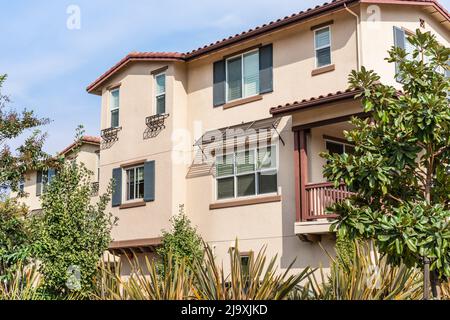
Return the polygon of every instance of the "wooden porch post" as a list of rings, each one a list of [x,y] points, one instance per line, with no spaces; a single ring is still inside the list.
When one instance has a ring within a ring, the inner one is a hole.
[[[296,217],[296,221],[299,222],[302,220],[301,211],[301,198],[300,192],[301,194],[300,175],[300,150],[299,131],[294,131],[294,166],[295,188],[295,201]]]
[[[306,217],[308,216],[308,203],[306,189],[306,185],[308,181],[308,164],[307,141],[307,130],[301,130],[298,132],[299,138],[299,151],[300,155],[299,159],[300,163],[300,193],[301,215],[301,221],[307,221]]]

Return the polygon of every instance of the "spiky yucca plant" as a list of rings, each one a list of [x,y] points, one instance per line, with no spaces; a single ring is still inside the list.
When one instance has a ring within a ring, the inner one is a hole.
[[[41,279],[38,273],[36,265],[23,266],[21,263],[18,263],[11,275],[6,279],[0,280],[0,300],[34,300],[41,299],[38,290],[41,280]]]
[[[217,265],[211,248],[205,244],[205,256],[204,261],[196,261],[193,266],[195,282],[194,283],[194,298],[200,300],[278,300],[285,299],[294,288],[312,272],[308,267],[298,274],[294,275],[290,275],[293,261],[284,273],[280,273],[276,265],[276,257],[272,258],[267,265],[266,251],[265,247],[261,249],[257,255],[250,253],[248,263],[248,267],[243,267],[240,253],[238,249],[238,243],[236,242],[235,248],[229,250],[230,261],[230,273],[225,275],[223,268]]]
[[[423,282],[420,270],[409,268],[403,265],[397,267],[389,265],[385,257],[381,257],[373,251],[369,243],[359,243],[355,242],[355,250],[351,261],[344,262],[338,251],[336,258],[329,255],[330,259],[330,269],[328,274],[321,266],[319,275],[311,274],[308,280],[304,286],[296,290],[291,296],[292,299],[329,300],[391,300],[421,299]]]
[[[136,256],[128,260],[131,267],[131,272],[129,276],[122,276],[120,270],[120,266],[112,268],[107,266],[102,266],[100,272],[101,289],[97,290],[97,294],[96,298],[110,300],[179,300],[190,299],[192,284],[192,274],[187,267],[185,261],[175,260],[173,256],[169,254],[167,261],[165,273],[160,272],[158,262],[145,257],[145,266],[139,265],[139,260]]]

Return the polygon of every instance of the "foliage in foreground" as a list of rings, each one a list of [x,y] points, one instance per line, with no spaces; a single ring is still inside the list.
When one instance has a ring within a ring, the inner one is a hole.
[[[92,173],[81,164],[67,162],[62,166],[42,197],[42,213],[35,217],[35,240],[37,251],[36,256],[40,263],[39,271],[43,277],[43,290],[50,297],[64,298],[71,292],[77,292],[81,294],[89,294],[94,288],[94,278],[99,260],[111,241],[110,234],[114,221],[110,213],[104,212],[110,199],[111,187],[109,187],[106,193],[100,196],[97,203],[91,204],[92,189],[91,178]]]
[[[193,263],[197,259],[201,259],[202,255],[202,240],[186,215],[181,212],[179,214],[171,218],[172,228],[170,231],[162,230],[162,246],[156,250],[163,263],[163,266],[168,265],[169,255],[172,256],[169,258],[181,263],[182,260],[186,260],[185,262],[189,264]],[[164,271],[164,268],[159,268]]]
[[[230,273],[226,274],[222,267],[218,266],[210,247],[205,245],[205,255],[203,259],[197,259],[188,267],[186,258],[180,261],[169,254],[168,259],[168,271],[162,275],[157,271],[157,261],[146,259],[146,268],[144,269],[134,262],[132,275],[126,278],[122,277],[116,272],[111,272],[111,268],[105,268],[101,270],[102,277],[107,277],[111,281],[106,281],[104,287],[100,290],[101,294],[98,298],[103,299],[125,299],[152,300],[167,299],[180,300],[184,299],[203,300],[284,300],[294,288],[310,274],[311,270],[307,268],[297,275],[291,275],[291,266],[281,275],[276,265],[276,256],[268,264],[264,248],[256,256],[251,253],[248,268],[242,265],[241,257],[237,247],[229,252],[231,267]]]
[[[450,200],[450,112],[448,96],[450,81],[447,77],[450,48],[443,47],[430,32],[424,33],[417,30],[415,35],[407,38],[415,49],[409,54],[400,48],[392,48],[389,52],[388,62],[397,64],[397,78],[402,84],[401,92],[392,86],[381,84],[377,73],[362,68],[361,72],[352,71],[349,80],[351,89],[360,89],[364,111],[371,117],[364,119],[354,119],[350,122],[356,127],[345,134],[348,141],[355,145],[355,153],[338,155],[323,154],[327,161],[324,172],[325,177],[337,185],[343,181],[356,195],[330,209],[339,214],[339,219],[334,226],[340,234],[355,239],[372,239],[379,252],[387,257],[387,262],[400,266],[404,264],[409,268],[423,268],[425,261],[431,261],[430,279],[439,278],[444,281],[450,277]]]
[[[317,300],[402,300],[421,299],[423,291],[422,283],[423,281],[420,270],[413,268],[409,268],[404,265],[396,266],[390,265],[387,261],[386,257],[381,257],[375,253],[374,248],[368,243],[363,243],[359,244],[355,241],[353,255],[351,261],[347,260],[347,256],[338,253],[336,257],[330,257],[330,269],[329,273],[321,268],[319,275],[315,274],[311,274],[303,287],[298,288],[291,296],[292,299]]]
[[[16,199],[7,199],[0,203],[0,281],[7,278],[12,268],[20,261],[27,262],[31,252],[30,236],[31,232],[28,221],[25,217],[29,209],[25,205],[21,204],[20,205]]]
[[[6,80],[6,75],[0,74],[0,171],[0,192],[10,189],[13,191],[18,191],[18,183],[25,173],[30,170],[46,169],[50,164],[54,162],[49,155],[42,150],[45,139],[45,135],[40,134],[37,128],[48,123],[48,119],[37,118],[33,111],[25,110],[20,112],[9,109],[10,100],[8,96],[2,94],[1,89],[3,84]],[[26,133],[33,129],[33,133],[26,137],[23,143],[14,150],[12,150],[10,144],[18,137]]]

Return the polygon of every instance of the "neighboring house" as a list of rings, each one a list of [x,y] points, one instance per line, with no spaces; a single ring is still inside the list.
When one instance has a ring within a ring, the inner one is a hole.
[[[58,154],[65,156],[69,160],[74,159],[78,163],[83,163],[89,170],[93,172],[92,182],[98,191],[99,164],[100,150],[100,137],[83,136],[77,153],[73,152],[77,144],[73,143]],[[19,187],[28,195],[20,200],[26,204],[31,212],[41,210],[41,205],[40,196],[44,193],[47,185],[52,179],[57,172],[53,169],[42,171],[31,171],[26,174],[20,183]]]
[[[160,242],[161,230],[170,228],[169,219],[180,211],[186,213],[201,235],[213,248],[218,259],[223,259],[238,237],[241,252],[257,251],[266,244],[268,256],[278,255],[278,266],[285,269],[296,257],[295,270],[328,262],[316,240],[326,248],[331,250],[335,236],[329,232],[330,221],[334,216],[325,214],[325,206],[348,195],[345,185],[335,190],[323,177],[321,152],[352,152],[352,146],[344,140],[343,131],[351,128],[347,119],[362,112],[361,103],[353,98],[356,92],[346,91],[349,72],[362,66],[380,73],[382,82],[398,86],[395,80],[395,66],[384,60],[392,45],[409,48],[405,36],[417,28],[432,32],[442,44],[448,46],[450,37],[450,17],[446,10],[435,1],[361,0],[338,0],[277,20],[187,53],[155,52],[131,53],[86,88],[89,93],[101,96],[101,118],[102,140],[100,164],[100,191],[105,190],[112,177],[116,182],[110,211],[120,219],[112,234],[114,240],[109,250],[117,254],[133,252],[151,256]],[[228,130],[234,130],[224,143],[229,147],[224,153],[220,139]],[[257,133],[265,134],[259,142],[265,141],[269,147],[254,144]]]

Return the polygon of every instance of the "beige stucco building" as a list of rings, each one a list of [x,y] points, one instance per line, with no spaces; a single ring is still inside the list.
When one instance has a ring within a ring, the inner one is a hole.
[[[160,240],[161,230],[170,228],[170,218],[180,212],[187,214],[202,236],[213,248],[218,259],[223,259],[237,237],[241,252],[257,251],[266,244],[268,256],[278,255],[278,265],[284,269],[295,259],[294,269],[327,264],[328,259],[316,242],[320,240],[326,249],[333,250],[334,237],[328,230],[333,215],[326,215],[324,209],[329,203],[345,197],[347,193],[345,186],[334,190],[322,176],[323,159],[318,154],[323,151],[350,152],[352,147],[343,141],[343,130],[350,128],[346,122],[351,115],[359,115],[362,111],[353,91],[346,91],[348,73],[363,66],[380,73],[382,82],[397,86],[395,79],[395,67],[384,60],[390,47],[408,45],[405,36],[416,29],[433,33],[441,43],[448,46],[450,37],[450,17],[446,10],[435,1],[359,0],[338,0],[258,27],[187,53],[153,52],[131,53],[90,85],[86,91],[101,97],[100,193],[113,178],[116,184],[110,211],[120,219],[113,231],[111,250],[117,254],[131,251],[151,255]],[[225,147],[221,140],[225,136]]]
[[[91,179],[93,184],[93,190],[98,190],[99,167],[100,151],[100,137],[85,136],[80,139],[79,143],[73,143],[69,145],[60,152],[59,151],[59,156],[63,156],[68,160],[73,160],[79,163],[83,163],[87,169],[91,171],[92,175]],[[25,192],[25,197],[21,197],[20,201],[26,205],[32,213],[41,209],[41,196],[45,191],[46,185],[51,182],[51,180],[56,173],[56,170],[48,169],[50,170],[38,171],[30,171],[25,174],[20,183],[19,188]],[[93,193],[93,202],[97,197],[98,191]]]

